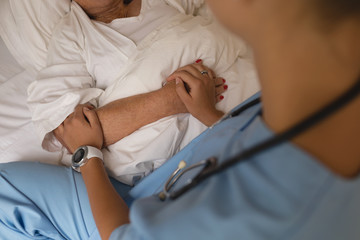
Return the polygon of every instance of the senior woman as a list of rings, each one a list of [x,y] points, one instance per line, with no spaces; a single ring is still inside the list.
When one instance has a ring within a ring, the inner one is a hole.
[[[6,239],[15,239],[18,235],[22,239],[48,238],[57,239],[96,239],[97,229],[103,239],[196,239],[287,239],[297,240],[304,239],[359,240],[360,204],[360,151],[357,142],[360,131],[360,99],[359,95],[360,51],[358,44],[360,35],[360,2],[348,0],[236,0],[207,0],[219,20],[235,33],[245,38],[253,47],[262,86],[262,93],[251,98],[195,140],[181,152],[131,190],[132,201],[130,211],[109,182],[99,158],[91,158],[81,168],[82,178],[68,169],[28,163],[5,164],[1,166],[1,187],[0,236]],[[199,72],[204,70],[201,64],[187,66],[171,75],[168,80],[177,82],[177,92],[190,112],[202,121],[217,114],[213,101],[213,82]],[[74,146],[88,145],[97,147],[102,145],[102,135],[95,112],[79,108],[74,122],[69,126],[75,136],[80,131],[85,133],[79,138],[66,138],[67,143]],[[184,81],[191,87],[190,94],[184,89]],[[44,168],[53,168],[51,178],[48,172]],[[168,181],[175,171],[177,178]],[[82,113],[86,115],[90,123],[85,120]],[[192,163],[200,166],[191,168]]]

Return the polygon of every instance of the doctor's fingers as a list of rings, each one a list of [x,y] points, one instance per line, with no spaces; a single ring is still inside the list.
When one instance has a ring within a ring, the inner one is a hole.
[[[75,114],[77,115],[73,117],[76,117],[80,119],[84,119],[82,118],[85,117],[85,119],[88,123],[89,122],[83,111],[84,108],[86,108],[90,110],[94,110],[95,108],[92,104],[88,103],[84,103],[86,104],[80,104],[75,107],[74,114]]]
[[[225,79],[221,77],[217,77],[214,81],[215,81],[215,85],[216,87],[223,86],[225,85],[226,81]]]
[[[218,91],[220,92],[216,91],[215,98],[215,103],[218,103],[222,101],[223,99],[224,101],[224,96],[222,95],[223,91]]]
[[[192,92],[191,91],[191,89],[199,88],[204,84],[202,80],[194,76],[190,73],[187,71],[181,71],[174,73],[175,79],[175,80],[178,79],[182,80],[188,93]]]
[[[63,123],[55,129],[53,131],[54,136],[61,142],[60,140],[62,140],[63,135],[64,131],[64,127]]]
[[[77,127],[79,128],[85,126],[89,126],[89,123],[87,118],[83,113],[83,109],[84,107],[82,105],[78,105],[75,109],[73,113],[69,115],[69,117],[65,119],[64,124],[64,132],[69,131],[67,130],[72,129]]]
[[[222,78],[217,78],[215,82],[215,94],[218,95],[223,93],[229,89],[227,88],[229,88],[227,84],[224,84],[227,82]]]
[[[176,79],[178,73],[181,72],[187,72],[191,74],[195,77],[203,80],[206,79],[210,78],[211,79],[215,78],[215,73],[209,68],[197,63],[193,64],[191,64],[184,67],[180,68],[177,70],[167,78],[167,81],[171,81]]]
[[[193,66],[193,67],[197,69],[200,73],[202,75],[205,77],[206,76],[210,78],[211,79],[215,79],[217,78],[215,72],[213,70],[206,66],[201,63],[196,63],[191,65]]]
[[[227,85],[224,86],[220,85],[222,86],[215,87],[215,95],[217,96],[224,93],[226,90],[227,92],[228,87],[227,89]]]
[[[89,103],[79,104],[74,108],[76,109],[77,108],[81,108],[86,107],[90,109],[91,110],[95,109],[95,106],[88,102]]]
[[[83,114],[89,123],[91,128],[98,128],[102,130],[101,126],[97,113],[91,109],[87,107],[83,107],[82,112],[83,110]]]
[[[188,86],[186,86],[186,83],[179,78],[176,78],[176,91],[179,97],[186,107],[187,109],[188,107],[188,105],[191,104],[192,98],[192,97],[189,91]]]
[[[68,120],[74,117],[75,113],[75,111],[79,112],[82,111],[82,108],[85,107],[89,108],[91,110],[95,108],[92,104],[88,103],[84,103],[86,104],[79,104],[75,107],[74,112],[68,115],[64,121],[63,124],[65,124],[66,120],[68,123]]]
[[[71,153],[70,149],[68,147],[65,142],[63,138],[64,136],[64,127],[63,122],[59,127],[54,130],[53,129],[53,133],[56,139],[61,143],[63,147],[67,149],[69,153],[70,152]]]

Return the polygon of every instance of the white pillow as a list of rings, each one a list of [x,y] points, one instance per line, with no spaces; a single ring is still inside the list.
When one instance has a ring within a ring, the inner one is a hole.
[[[14,57],[22,67],[32,72],[36,72],[40,70],[45,66],[46,62],[48,46],[51,37],[52,31],[61,18],[70,10],[70,6],[71,0],[0,0],[0,35],[8,48]]]

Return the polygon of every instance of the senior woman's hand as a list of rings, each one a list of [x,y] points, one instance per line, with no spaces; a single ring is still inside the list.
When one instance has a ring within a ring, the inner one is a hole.
[[[87,105],[78,105],[75,109],[74,113],[68,116],[68,117],[54,132],[55,136],[59,139],[61,139],[62,144],[67,148],[70,153],[73,153],[78,147],[87,145],[95,147],[101,149],[103,145],[103,134],[100,122],[96,113],[91,106]]]
[[[177,86],[176,89],[178,95],[183,102],[190,113],[204,124],[210,126],[219,120],[224,114],[224,113],[215,108],[215,104],[223,99],[222,93],[228,89],[223,78],[218,78],[212,70],[204,66],[201,61],[197,61],[197,63],[191,64],[179,69],[168,77],[167,81],[176,81]]]

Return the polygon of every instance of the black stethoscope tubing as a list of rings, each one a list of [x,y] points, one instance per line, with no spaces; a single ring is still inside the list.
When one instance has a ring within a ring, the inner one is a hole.
[[[225,161],[221,164],[216,166],[216,158],[213,157],[206,160],[208,163],[198,175],[187,184],[178,190],[170,193],[161,192],[158,196],[166,196],[165,199],[161,198],[161,200],[165,200],[168,197],[173,200],[179,197],[192,188],[193,188],[208,178],[229,168],[240,162],[246,162],[251,157],[270,148],[281,144],[299,135],[327,118],[345,106],[357,97],[360,93],[360,77],[358,80],[350,89],[320,110],[305,119],[289,129],[270,138],[244,151]],[[260,96],[259,97],[241,107],[230,114],[221,121],[224,121],[232,117],[237,116],[253,106],[261,102]],[[175,183],[176,182],[171,182],[171,188]]]

